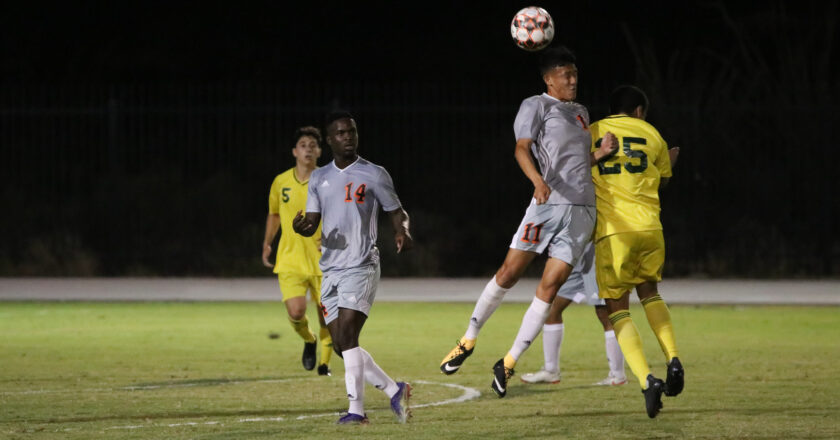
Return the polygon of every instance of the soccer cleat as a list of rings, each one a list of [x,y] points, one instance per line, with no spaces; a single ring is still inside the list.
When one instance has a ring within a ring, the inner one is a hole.
[[[331,371],[327,365],[326,364],[322,364],[318,366],[317,371],[318,375],[323,376],[331,376]]]
[[[509,369],[504,366],[504,359],[500,359],[493,368],[494,379],[490,386],[500,399],[501,398],[505,397],[508,380],[515,373],[513,369]]]
[[[618,386],[623,385],[627,383],[626,377],[616,377],[609,375],[608,377],[601,381],[595,383],[594,385],[599,386]]]
[[[312,370],[315,368],[316,360],[316,350],[317,346],[316,342],[309,343],[307,341],[304,346],[302,357],[302,361],[303,367],[307,370]]]
[[[451,375],[458,371],[463,363],[473,352],[474,348],[468,350],[464,344],[459,341],[456,342],[456,347],[451,350],[449,354],[445,357],[441,363],[440,368],[443,373],[447,375]]]
[[[684,387],[684,370],[678,358],[673,357],[667,367],[667,372],[665,389],[664,394],[671,397],[679,395],[682,391]]]
[[[409,405],[409,399],[411,395],[412,386],[405,382],[397,382],[398,390],[390,400],[390,406],[395,415],[400,423],[406,423],[407,419],[411,416]]]
[[[369,419],[364,415],[353,414],[348,412],[340,417],[336,424],[343,425],[356,425],[360,424],[364,425],[369,423]]]
[[[533,373],[526,373],[521,377],[521,381],[525,383],[546,383],[555,384],[561,382],[560,374],[557,372],[550,372],[542,369],[537,372]]]
[[[665,387],[665,382],[660,379],[656,378],[652,375],[648,375],[647,380],[648,388],[641,391],[644,395],[647,414],[651,418],[655,418],[662,407],[662,402],[661,398]]]

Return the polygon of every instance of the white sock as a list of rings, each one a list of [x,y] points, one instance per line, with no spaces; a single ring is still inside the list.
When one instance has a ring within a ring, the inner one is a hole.
[[[605,331],[605,348],[611,376],[617,378],[625,378],[625,372],[624,357],[613,330]]]
[[[544,361],[544,370],[555,373],[559,371],[559,359],[564,331],[564,326],[563,322],[558,324],[545,324],[543,327],[543,339]]]
[[[359,346],[352,349],[342,351],[345,367],[345,380],[349,404],[348,412],[353,414],[364,415],[364,388],[365,384],[364,379],[365,375],[363,351]]]
[[[375,362],[372,357],[367,351],[360,347],[364,363],[364,376],[366,381],[378,389],[383,391],[391,398],[399,389],[395,381],[384,372]]]
[[[539,334],[549,314],[551,304],[543,301],[535,297],[525,314],[523,318],[521,326],[509,354],[517,361],[521,355],[530,345]]]
[[[505,294],[509,289],[503,288],[496,283],[495,275],[487,284],[477,302],[473,313],[470,320],[468,328],[464,336],[467,339],[476,339],[481,328],[501,303]]]

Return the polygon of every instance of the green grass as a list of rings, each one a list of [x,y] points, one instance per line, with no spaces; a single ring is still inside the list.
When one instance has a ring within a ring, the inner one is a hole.
[[[393,377],[416,382],[413,404],[430,403],[458,397],[461,391],[440,384],[456,384],[479,389],[481,396],[472,401],[416,409],[409,425],[398,425],[387,409],[387,399],[377,390],[368,386],[366,400],[371,426],[336,427],[335,416],[309,417],[346,410],[342,362],[334,356],[332,378],[323,378],[300,368],[301,342],[288,326],[280,303],[0,303],[0,439],[78,438],[255,439],[268,438],[536,438],[746,438],[751,439],[840,438],[840,344],[840,309],[831,307],[671,307],[687,381],[683,395],[666,399],[659,418],[648,420],[636,381],[614,389],[588,386],[607,375],[602,332],[591,307],[573,306],[565,312],[566,332],[561,361],[562,383],[535,387],[513,380],[506,398],[498,399],[489,388],[491,367],[510,347],[527,304],[504,304],[484,328],[475,353],[456,376],[440,375],[437,364],[463,332],[472,304],[376,304],[360,342]],[[630,310],[643,335],[646,353],[656,374],[664,373],[664,359],[639,307]],[[543,362],[539,340],[519,361],[518,373],[537,370]],[[242,421],[246,419],[279,417],[284,420]],[[268,339],[270,331],[281,333],[280,339]]]

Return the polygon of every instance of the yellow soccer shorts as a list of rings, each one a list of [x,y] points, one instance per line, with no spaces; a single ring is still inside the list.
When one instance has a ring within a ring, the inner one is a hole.
[[[650,231],[637,231],[613,234],[602,238],[595,243],[596,258],[596,274],[600,298],[620,299],[624,293],[633,289],[639,284],[649,281],[660,282],[665,256],[664,238],[661,229]]]
[[[281,273],[278,273],[278,280],[280,289],[284,302],[292,298],[301,297],[305,297],[308,289],[313,300],[320,305],[320,296],[322,276],[318,275],[305,275],[293,273]]]

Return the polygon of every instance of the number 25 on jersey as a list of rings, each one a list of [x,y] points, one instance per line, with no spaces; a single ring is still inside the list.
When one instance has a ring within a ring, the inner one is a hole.
[[[631,149],[633,144],[642,145],[647,145],[647,139],[638,137],[624,137],[620,140],[624,154],[628,159],[623,165],[627,172],[632,173],[640,173],[647,169],[648,165],[648,160],[647,155],[644,151]],[[599,174],[603,175],[608,174],[620,174],[622,169],[622,163],[617,163],[619,154],[615,154],[612,158],[598,163]],[[596,149],[600,147],[603,138],[596,140],[595,147]],[[638,163],[634,163],[634,159],[638,159]],[[608,166],[609,161],[614,163]]]

